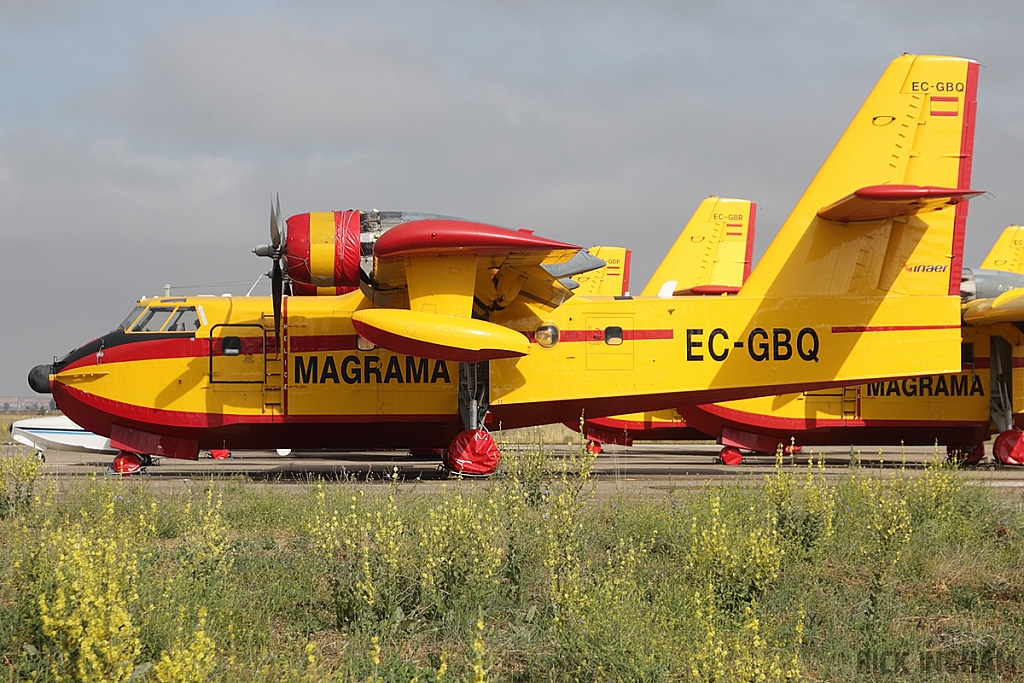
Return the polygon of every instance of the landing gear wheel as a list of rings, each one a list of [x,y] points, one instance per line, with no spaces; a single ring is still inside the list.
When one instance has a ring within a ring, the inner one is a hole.
[[[952,462],[956,462],[962,465],[971,466],[976,465],[981,462],[985,455],[984,443],[976,446],[955,446],[951,445],[947,446],[947,461]]]
[[[593,455],[597,455],[601,453],[603,449],[601,443],[597,441],[592,440],[588,440],[586,446],[587,452]]]
[[[136,455],[138,455],[141,461],[143,467],[148,467],[153,465],[153,459],[151,455],[147,454],[140,454],[142,453]]]
[[[726,446],[719,452],[719,458],[724,465],[735,466],[742,464],[743,456],[739,449],[731,446]]]
[[[454,473],[474,477],[487,477],[495,472],[500,462],[501,454],[491,434],[484,429],[462,431],[454,439],[444,455],[444,464],[446,468]]]

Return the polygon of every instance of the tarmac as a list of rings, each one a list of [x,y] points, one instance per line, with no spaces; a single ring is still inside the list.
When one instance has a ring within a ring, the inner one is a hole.
[[[427,489],[461,480],[441,468],[438,458],[412,456],[406,451],[322,451],[296,452],[283,457],[274,451],[237,451],[224,461],[205,457],[193,461],[158,458],[134,479],[144,479],[158,486],[212,478],[237,478],[274,485],[297,485],[319,480],[364,482],[369,485],[388,483],[396,478],[401,485]],[[714,444],[672,443],[643,443],[629,447],[607,446],[595,461],[593,471],[598,495],[619,492],[662,494],[678,489],[754,481],[774,470],[776,457],[765,455],[745,455],[742,465],[726,466],[716,459],[720,447]],[[901,470],[911,473],[922,471],[927,463],[946,458],[944,451],[929,447],[886,447],[880,448],[812,447],[795,456],[785,456],[782,461],[783,470],[806,472],[809,460],[822,461],[825,481],[833,481],[849,471],[852,460],[864,470],[883,476]],[[118,476],[108,468],[113,456],[104,454],[60,451],[45,452],[44,477]],[[1019,497],[1024,491],[1024,468],[1003,467],[993,463],[990,450],[982,464],[964,469],[967,477]],[[569,457],[568,445],[547,446],[555,464]],[[476,486],[484,480],[465,479],[461,485]]]

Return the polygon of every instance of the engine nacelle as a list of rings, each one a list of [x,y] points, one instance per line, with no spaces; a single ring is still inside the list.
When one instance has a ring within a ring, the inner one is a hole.
[[[361,256],[361,212],[356,210],[329,212],[317,212],[298,214],[287,219],[287,237],[284,256],[287,274],[293,283],[308,285],[314,287],[336,288],[341,287],[347,288],[358,287]]]
[[[977,299],[995,298],[1004,293],[1015,289],[1024,288],[1024,275],[1014,272],[985,269],[976,269],[964,268],[962,272],[961,289],[961,298],[964,303]]]
[[[442,215],[408,212],[380,211],[375,209],[368,211],[353,210],[297,214],[287,219],[287,237],[285,243],[285,269],[292,283],[292,295],[305,296],[335,296],[345,294],[359,288],[361,267],[368,275],[372,268],[373,244],[382,234],[396,225],[415,220],[451,219]]]

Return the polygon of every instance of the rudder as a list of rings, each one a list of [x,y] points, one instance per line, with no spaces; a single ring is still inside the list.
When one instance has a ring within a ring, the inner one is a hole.
[[[903,55],[891,63],[804,194],[739,294],[768,297],[819,296],[855,296],[881,299],[891,294],[958,295],[968,198],[979,193],[968,191],[971,173],[978,64],[964,58]]]

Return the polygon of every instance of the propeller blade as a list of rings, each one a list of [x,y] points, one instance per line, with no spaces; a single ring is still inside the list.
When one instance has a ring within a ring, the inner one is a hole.
[[[273,263],[272,278],[272,293],[275,333],[275,344],[280,345],[280,335],[282,311],[283,283],[283,275],[279,260],[275,259]]]
[[[270,224],[271,244],[275,251],[280,249],[281,241],[281,235],[279,211],[279,195],[277,201],[277,208],[272,201],[271,208],[271,219]]]

